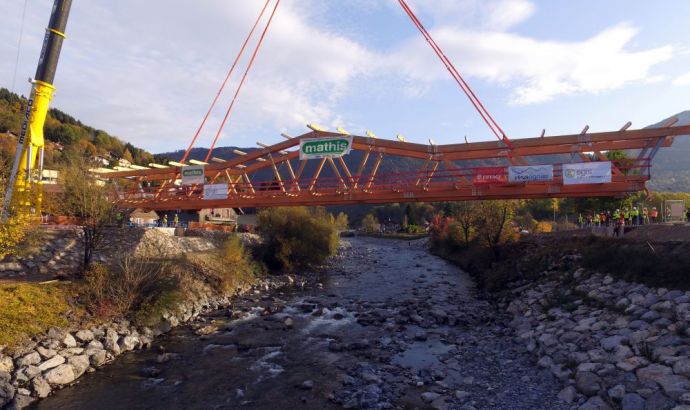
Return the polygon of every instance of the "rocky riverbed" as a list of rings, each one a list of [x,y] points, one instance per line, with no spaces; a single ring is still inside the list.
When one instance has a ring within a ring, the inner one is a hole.
[[[411,242],[352,237],[342,254],[322,277],[322,285],[300,291],[259,291],[235,300],[229,308],[214,312],[154,340],[151,348],[122,355],[116,362],[80,380],[77,386],[66,388],[33,405],[37,408],[83,409],[190,408],[307,409],[350,408],[527,409],[565,409],[577,407],[557,397],[564,386],[547,367],[537,366],[523,339],[515,338],[509,323],[514,318],[475,296],[472,280],[463,271],[430,254],[423,246]]]

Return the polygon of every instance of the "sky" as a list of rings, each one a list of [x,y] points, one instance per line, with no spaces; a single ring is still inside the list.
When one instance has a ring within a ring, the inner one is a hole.
[[[510,138],[535,137],[545,128],[547,135],[579,133],[586,124],[592,132],[618,129],[629,120],[638,129],[690,108],[690,0],[672,0],[656,3],[645,0],[408,0],[414,11]],[[430,137],[438,144],[490,140],[493,136],[396,0],[282,0],[217,146],[254,146],[256,141],[278,143],[282,131],[296,136],[308,131],[306,123],[317,123],[327,130],[340,126],[359,136],[369,129],[383,139],[402,134],[408,141],[426,143]],[[74,0],[55,82],[57,89],[52,105],[88,124],[155,153],[186,148],[265,1],[259,0],[118,0]],[[52,0],[3,0],[0,4],[0,86],[27,96],[52,6]],[[214,137],[250,54],[246,52],[195,146],[208,147]]]

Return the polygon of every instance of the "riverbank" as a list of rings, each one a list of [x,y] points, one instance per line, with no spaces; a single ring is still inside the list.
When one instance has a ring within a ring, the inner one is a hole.
[[[559,394],[560,399],[582,409],[681,409],[690,408],[690,297],[687,278],[687,242],[667,241],[650,243],[648,239],[555,238],[545,235],[499,249],[500,260],[491,262],[486,250],[466,249],[453,255],[453,260],[470,268],[483,288],[484,294],[512,317],[510,324],[515,338],[532,356],[537,365],[561,381],[563,387]]]

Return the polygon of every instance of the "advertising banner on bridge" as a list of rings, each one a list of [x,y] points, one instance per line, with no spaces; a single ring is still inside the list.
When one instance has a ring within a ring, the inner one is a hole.
[[[228,184],[204,184],[203,199],[206,200],[223,200],[228,198]]]
[[[181,168],[182,181],[182,185],[204,184],[205,180],[204,165],[196,165],[194,166],[187,166]]]
[[[478,185],[487,184],[502,184],[507,182],[507,178],[506,171],[505,167],[485,167],[481,168],[475,168],[474,173],[473,179],[473,183]]]
[[[546,181],[552,181],[554,173],[553,170],[553,165],[533,165],[531,166],[510,166],[508,169],[508,178],[509,182],[523,182]]]
[[[584,184],[610,183],[612,178],[611,163],[610,161],[606,161],[602,162],[592,162],[565,164],[562,165],[563,169],[563,185]]]
[[[352,136],[344,136],[317,138],[306,138],[300,139],[300,160],[323,158],[332,158],[341,157],[349,153],[352,148],[353,139]]]

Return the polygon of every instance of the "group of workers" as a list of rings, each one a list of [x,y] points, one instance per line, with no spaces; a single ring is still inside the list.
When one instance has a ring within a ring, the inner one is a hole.
[[[578,222],[580,227],[605,226],[619,226],[642,225],[659,222],[659,213],[656,207],[649,209],[646,206],[639,210],[637,206],[631,209],[625,208],[621,209],[617,209],[613,212],[609,211],[595,212],[594,214],[584,216],[579,213]]]
[[[159,222],[161,227],[169,227],[171,226],[168,219],[168,215],[166,213]],[[172,227],[176,227],[179,226],[179,215],[176,213],[173,218],[173,222]]]

